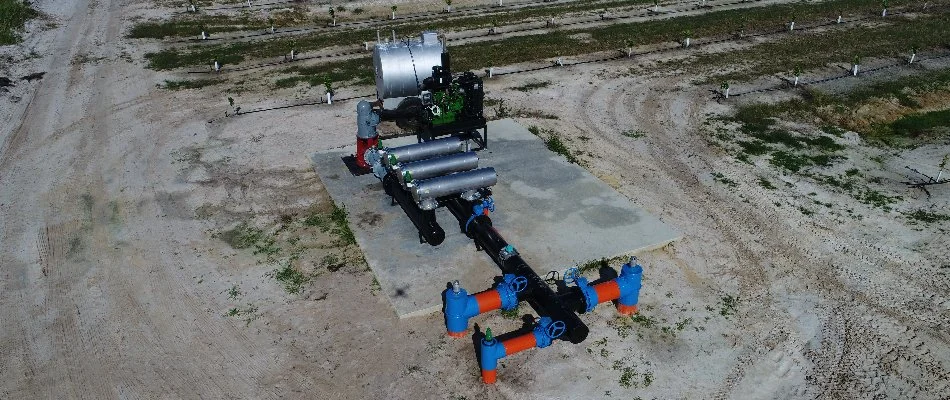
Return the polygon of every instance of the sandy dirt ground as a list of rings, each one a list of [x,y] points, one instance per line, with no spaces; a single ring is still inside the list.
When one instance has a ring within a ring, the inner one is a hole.
[[[354,103],[304,107],[225,118],[226,95],[218,91],[165,91],[155,86],[169,76],[144,69],[140,48],[120,38],[145,5],[115,0],[38,1],[56,27],[34,21],[23,46],[3,50],[18,60],[4,71],[12,77],[45,70],[42,80],[21,83],[0,97],[4,119],[0,139],[0,399],[303,398],[595,399],[608,398],[900,398],[941,399],[950,393],[948,238],[940,226],[910,226],[898,215],[852,201],[845,206],[864,218],[846,218],[835,208],[805,216],[798,209],[815,201],[847,203],[849,198],[763,164],[744,165],[710,143],[709,117],[728,113],[732,108],[676,71],[660,71],[650,62],[597,64],[489,80],[488,94],[516,110],[543,110],[559,119],[517,118],[520,123],[556,130],[578,152],[585,167],[638,205],[684,233],[681,242],[639,256],[646,269],[640,306],[645,319],[634,323],[605,306],[584,317],[592,332],[584,345],[561,344],[503,359],[496,386],[480,383],[471,340],[447,339],[440,314],[399,320],[353,247],[339,244],[331,235],[299,222],[308,212],[329,210],[329,200],[307,157],[313,151],[352,144]],[[243,221],[258,226],[286,243],[290,234],[307,246],[297,261],[314,274],[298,294],[289,294],[271,275],[279,263],[247,249],[233,249],[220,235]],[[936,155],[944,146],[927,146],[893,155],[878,171],[894,191],[901,191],[903,160]],[[947,210],[948,188],[932,190],[932,198],[907,190],[899,207]],[[522,321],[492,314],[474,320],[499,332],[518,328]],[[528,92],[507,90],[531,81],[550,81],[551,86]],[[851,152],[879,155],[850,135]],[[764,176],[784,189],[767,191],[756,182]],[[713,171],[736,181],[734,188],[714,180]],[[335,267],[323,262],[329,254],[345,260]],[[351,223],[371,223],[351,215]]]

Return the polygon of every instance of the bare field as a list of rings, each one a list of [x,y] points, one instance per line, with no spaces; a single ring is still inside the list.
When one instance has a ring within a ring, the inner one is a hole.
[[[348,224],[374,224],[373,215],[345,215],[334,207],[308,159],[310,152],[353,144],[355,103],[318,104],[228,117],[228,96],[245,109],[314,100],[323,95],[319,87],[272,88],[267,71],[222,77],[224,84],[172,91],[159,86],[184,74],[148,70],[142,54],[163,49],[161,42],[124,38],[139,18],[168,13],[153,2],[122,3],[112,0],[48,1],[33,5],[46,16],[28,23],[20,45],[0,47],[0,75],[18,79],[0,95],[0,151],[0,398],[319,398],[573,399],[654,398],[945,398],[950,391],[950,235],[950,185],[932,186],[927,194],[902,182],[920,178],[906,166],[935,176],[950,146],[948,131],[927,125],[949,107],[946,83],[927,86],[908,79],[895,89],[880,82],[918,74],[939,83],[947,66],[937,62],[820,85],[721,99],[715,77],[739,69],[748,74],[750,63],[723,64],[721,54],[752,52],[762,43],[782,43],[782,36],[712,44],[697,52],[658,52],[633,59],[549,69],[486,80],[489,114],[557,135],[580,164],[642,208],[684,233],[682,241],[639,256],[645,268],[639,316],[623,319],[607,306],[582,317],[592,330],[584,344],[558,343],[503,359],[496,386],[481,384],[471,340],[447,338],[440,313],[399,320],[347,233]],[[888,146],[829,123],[843,119],[862,122],[853,129],[927,129],[910,145]],[[520,327],[523,321],[494,313],[474,320],[501,332]],[[904,56],[904,48],[863,55],[868,65]],[[345,7],[385,13],[389,2],[348,2]],[[786,74],[770,71],[734,87],[765,85]],[[805,77],[847,72],[833,63],[804,71]],[[434,9],[438,3],[399,2],[405,12]],[[341,90],[341,95],[373,91],[356,84]],[[46,72],[40,80],[18,80],[34,72]],[[460,0],[455,7],[488,3]],[[937,54],[940,48],[927,48],[920,56]]]

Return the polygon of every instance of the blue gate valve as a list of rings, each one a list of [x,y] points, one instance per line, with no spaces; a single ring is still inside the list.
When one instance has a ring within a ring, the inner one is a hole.
[[[479,215],[487,215],[491,212],[495,212],[495,206],[492,196],[487,198],[483,199],[481,203],[475,204],[473,207],[473,213],[468,219],[465,224],[465,232],[467,232],[469,224]]]

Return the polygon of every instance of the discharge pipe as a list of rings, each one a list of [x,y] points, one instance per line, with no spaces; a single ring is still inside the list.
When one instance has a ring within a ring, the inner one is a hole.
[[[637,263],[636,257],[631,257],[630,261],[622,266],[620,275],[616,278],[592,285],[588,284],[587,279],[576,275],[578,270],[573,269],[572,278],[565,277],[565,283],[570,280],[580,289],[584,299],[585,308],[583,312],[590,312],[600,303],[617,300],[617,310],[621,315],[628,316],[638,312],[638,299],[642,281],[643,267]]]
[[[511,310],[517,307],[518,303],[517,293],[523,291],[527,286],[527,279],[523,277],[518,277],[512,274],[505,274],[496,288],[470,295],[460,286],[458,281],[454,281],[451,288],[446,289],[444,293],[445,321],[448,336],[457,338],[464,337],[467,331],[469,319],[480,314],[499,309],[506,310]]]
[[[483,381],[488,384],[496,383],[498,360],[515,353],[536,347],[541,349],[548,346],[555,340],[566,332],[566,323],[545,316],[540,318],[531,332],[502,341],[497,339],[492,336],[490,329],[486,329],[486,334],[480,343],[480,365]]]

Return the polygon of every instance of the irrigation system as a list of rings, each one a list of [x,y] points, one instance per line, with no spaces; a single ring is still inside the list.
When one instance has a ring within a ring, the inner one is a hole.
[[[342,160],[354,175],[372,174],[381,181],[392,206],[399,205],[417,231],[419,242],[440,247],[447,234],[437,220],[435,210],[446,208],[455,219],[460,233],[471,239],[502,271],[493,288],[469,295],[458,281],[448,282],[443,293],[444,313],[447,335],[458,338],[467,336],[470,319],[493,310],[514,310],[524,301],[536,312],[537,318],[522,330],[495,336],[488,330],[472,333],[479,343],[476,357],[484,383],[495,383],[499,360],[524,350],[549,347],[556,339],[581,344],[587,337],[589,330],[579,316],[606,302],[615,302],[619,313],[626,315],[636,313],[643,269],[634,258],[622,266],[619,274],[611,268],[602,269],[600,279],[590,282],[573,267],[560,279],[554,279],[554,288],[531,268],[513,244],[507,241],[493,225],[490,215],[496,208],[491,189],[499,180],[493,167],[480,167],[477,151],[488,148],[488,136],[483,110],[484,91],[481,79],[470,72],[452,75],[449,55],[436,32],[424,32],[416,39],[376,44],[373,57],[376,74],[377,102],[361,101],[357,104],[356,152]],[[383,121],[393,121],[416,132],[417,143],[395,147],[385,147],[380,144],[377,126]],[[396,108],[386,109],[384,100],[398,99]]]

